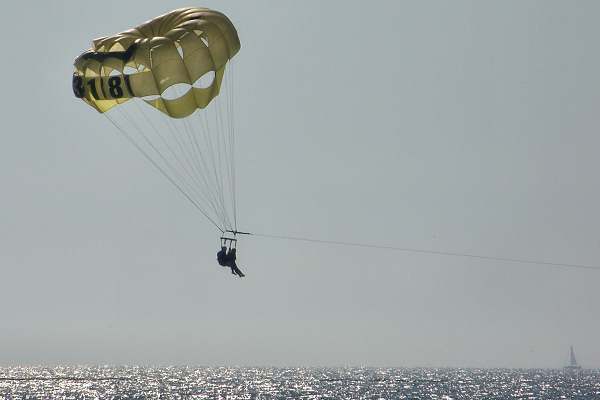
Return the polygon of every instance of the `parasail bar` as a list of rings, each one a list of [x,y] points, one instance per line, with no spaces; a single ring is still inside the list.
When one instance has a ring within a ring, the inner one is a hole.
[[[248,232],[239,231],[235,230],[226,230],[226,232],[231,233],[235,234],[233,235],[239,235],[237,234],[244,235],[252,235],[252,233]]]

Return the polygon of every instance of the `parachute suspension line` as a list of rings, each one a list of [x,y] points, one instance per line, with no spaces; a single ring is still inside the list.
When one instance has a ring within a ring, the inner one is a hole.
[[[225,221],[216,202],[210,189],[212,187],[208,183],[202,169],[198,167],[198,157],[194,157],[190,152],[190,146],[187,146],[184,140],[183,133],[178,130],[173,121],[168,120],[168,124],[170,127],[172,136],[174,137],[181,153],[183,153],[186,157],[191,170],[195,172],[196,177],[195,181],[200,193],[203,193],[207,203],[211,205],[211,208],[216,217],[220,217],[220,222],[222,223],[222,227],[225,228]]]
[[[177,142],[181,152],[186,156],[191,169],[195,172],[197,184],[205,189],[203,191],[209,199],[216,216],[220,217],[224,229],[227,225],[227,219],[226,214],[222,212],[222,207],[216,206],[217,202],[214,197],[214,192],[209,184],[205,172],[209,169],[200,167],[199,160],[204,163],[202,153],[198,151],[200,146],[195,146],[191,143],[195,138],[193,130],[188,124],[187,119],[177,120],[178,123],[182,125],[183,129],[178,129],[175,120],[169,118],[167,121],[172,134]],[[185,142],[183,132],[188,136],[189,147]],[[181,94],[176,86],[174,86],[178,98],[183,94]]]
[[[215,193],[215,189],[211,190],[211,185],[207,185],[211,196],[216,204],[219,204],[219,213],[223,221],[224,226],[228,224],[228,219],[226,211],[222,202],[219,195]],[[196,135],[192,135],[194,144],[194,148],[195,147],[202,158],[202,162],[205,167],[205,170],[208,171],[210,170],[207,165],[208,165],[206,161],[200,146],[196,138]],[[207,181],[210,180],[210,175],[207,175]],[[212,188],[216,188],[216,184],[212,184]],[[187,125],[190,122],[185,121]]]
[[[221,112],[221,96],[217,96],[214,100],[213,108],[215,109],[214,118],[215,116],[215,124],[217,135],[215,139],[217,152],[217,157],[219,168],[219,186],[221,198],[225,207],[226,203],[225,198],[225,191],[224,187],[229,187],[224,185],[228,178],[228,167],[225,161],[225,146],[223,145],[225,133],[222,121]],[[221,174],[222,167],[224,170]]]
[[[236,192],[237,188],[235,158],[235,114],[234,116],[235,108],[235,77],[234,62],[230,58],[228,68],[226,71],[229,77],[226,83],[229,91],[228,102],[228,110],[227,114],[229,119],[230,132],[230,146],[231,168],[232,174],[231,185],[234,225],[234,230],[237,230],[237,196]]]
[[[138,103],[134,101],[138,111],[143,117],[150,128],[161,141],[171,155],[174,160],[179,166],[179,168],[174,168],[167,158],[146,135],[142,129],[140,129],[133,118],[132,121],[138,131],[145,141],[156,153],[170,169],[174,176],[179,177],[179,181],[180,186],[187,188],[187,192],[191,197],[192,193],[198,199],[207,204],[211,204],[202,194],[202,192],[197,190],[197,187],[201,187],[198,182],[191,168],[180,158],[185,156],[185,152],[180,148],[181,155],[178,155],[146,113],[143,108]],[[167,128],[169,128],[173,136],[177,137],[176,131],[167,124]],[[178,169],[182,171],[185,175],[178,173]],[[166,120],[170,122],[171,119]],[[175,140],[179,143],[177,139]]]
[[[227,204],[225,200],[225,196],[223,184],[223,175],[222,150],[220,144],[220,139],[222,132],[219,125],[215,123],[214,127],[211,127],[207,116],[203,114],[207,128],[207,134],[206,136],[208,140],[207,145],[211,152],[211,158],[213,165],[217,165],[212,169],[215,173],[215,185],[217,189],[216,195],[219,199],[222,209],[223,214],[227,222],[227,227],[231,227],[231,222],[229,219],[227,211]],[[215,115],[215,120],[217,113],[217,107],[215,104],[219,101],[217,96],[207,107],[208,110],[210,106],[211,113]]]
[[[129,122],[130,128],[125,130],[132,133],[137,130],[139,136],[143,138],[144,141],[164,163],[166,168],[171,172],[173,179],[177,178],[179,180],[178,184],[183,190],[187,189],[186,193],[191,196],[192,190],[187,186],[189,185],[187,181],[165,156],[148,137],[143,129],[137,123],[135,118],[131,118],[127,112],[123,112],[120,108],[116,108],[114,112],[120,114],[123,119]],[[141,114],[141,110],[137,112]],[[152,125],[149,121],[148,125]]]
[[[217,98],[217,118],[220,128],[220,136],[222,148],[222,162],[225,170],[224,179],[224,183],[228,193],[227,200],[231,201],[227,204],[231,207],[231,211],[233,215],[233,205],[232,201],[233,195],[232,190],[232,174],[230,160],[232,156],[229,135],[230,137],[230,127],[223,116],[226,111],[223,111],[223,101],[219,98],[223,97],[228,101],[228,82],[225,82],[225,91],[224,95]],[[232,223],[231,228],[232,229],[236,228]],[[227,73],[227,67],[225,70],[225,76]],[[225,102],[226,107],[229,102]]]
[[[194,168],[202,182],[206,196],[210,203],[213,211],[215,215],[220,216],[224,226],[225,226],[224,219],[220,212],[220,208],[217,206],[218,202],[214,199],[214,195],[210,188],[206,174],[203,172],[209,170],[201,165],[200,164],[201,161],[203,165],[205,164],[203,158],[202,153],[197,150],[198,145],[194,145],[195,139],[193,132],[187,125],[184,118],[184,131],[188,138],[188,143],[180,143],[185,141],[183,137],[179,143],[179,145],[183,152],[188,148],[189,157]],[[177,132],[174,132],[174,136],[178,137]]]
[[[172,176],[168,177],[177,184],[179,189],[183,190],[188,197],[193,198],[192,195],[194,192],[189,186],[189,184],[156,147],[140,128],[133,118],[130,119],[128,113],[125,113],[119,110],[124,119],[128,119],[131,125],[137,130],[139,135],[143,137],[145,141],[163,161],[166,167],[171,170]],[[143,148],[129,135],[127,136],[134,142],[139,149]],[[147,151],[144,151],[145,155],[151,158]],[[160,169],[168,175],[167,171],[163,168]],[[199,199],[203,199],[201,197],[196,194]],[[199,205],[196,199],[195,205]],[[153,158],[154,163],[158,164]],[[202,208],[202,212],[205,213],[205,212]],[[179,182],[175,179],[178,178]]]
[[[468,258],[511,263],[526,264],[564,268],[582,269],[600,271],[600,266],[581,264],[565,263],[561,263],[527,259],[489,256],[466,253],[440,251],[420,249],[380,245],[351,242],[318,239],[310,238],[279,235],[273,235],[257,233],[252,233],[253,236],[274,239],[278,239],[294,241],[299,241],[322,244],[329,244],[343,246],[360,247],[365,248],[380,249],[422,254],[445,256]]]
[[[144,118],[146,122],[151,128],[154,132],[157,138],[159,138],[163,144],[172,156],[174,160],[178,163],[180,170],[186,173],[188,179],[192,181],[194,180],[193,174],[186,162],[189,164],[187,158],[182,161],[180,157],[184,157],[186,155],[182,150],[178,140],[176,138],[176,143],[179,145],[181,154],[179,156],[177,153],[172,147],[161,133],[159,128],[152,122],[143,109],[136,101],[136,106],[139,112]],[[162,153],[156,147],[150,139],[146,139],[147,143],[158,153],[163,160],[166,160],[166,156]],[[188,182],[187,179],[181,179],[188,185],[194,186]],[[167,128],[171,129],[171,134],[173,134],[171,127],[167,124]]]
[[[225,162],[226,156],[226,148],[223,144],[224,139],[224,131],[221,116],[221,105],[220,96],[218,96],[214,99],[215,119],[215,124],[217,135],[215,138],[215,142],[217,146],[217,162],[219,166],[219,186],[223,201],[224,208],[228,206],[225,200],[225,188],[222,183],[227,182],[227,180],[229,173],[227,163]]]
[[[208,171],[209,170],[206,166],[205,157],[204,157],[201,149],[196,137],[200,135],[195,135],[195,130],[191,123],[186,118],[182,119],[184,127],[190,141],[190,147],[197,155],[196,159],[200,158],[204,167],[204,170]],[[224,227],[231,226],[231,223],[228,216],[224,203],[219,201],[221,200],[220,196],[216,195],[214,190],[210,190],[210,187],[207,183],[206,187],[211,194],[213,199],[217,200],[218,199],[217,203],[221,202],[218,214],[220,215],[223,222]],[[210,136],[210,129],[207,134]],[[200,112],[199,110],[194,112]],[[199,167],[201,170],[203,169]]]
[[[198,205],[196,201],[187,194],[177,182],[172,179],[160,165],[156,163],[138,143],[132,138],[128,135],[126,131],[122,129],[119,125],[114,122],[110,116],[105,113],[103,114],[117,130],[124,137],[133,145],[137,148],[140,152],[159,172],[179,190],[181,194],[185,196],[195,208],[199,211],[223,234],[225,233],[213,219]]]
[[[209,107],[208,111],[214,113],[209,120],[207,110],[198,110],[199,117],[194,124],[194,119],[154,118],[146,104],[139,104],[144,99],[133,99],[125,108],[119,107],[105,116],[110,117],[120,116],[122,120],[126,120],[129,124],[123,124],[112,118],[111,122],[127,133],[128,140],[135,142],[137,148],[165,175],[169,176],[169,180],[192,201],[222,231],[230,230],[237,231],[237,208],[234,200],[235,192],[234,169],[234,133],[231,112],[233,108],[232,98],[231,73],[226,69],[227,77],[222,95],[214,98]],[[177,99],[183,94],[176,85],[174,91]],[[202,138],[205,142],[202,146],[198,140]],[[211,217],[206,210],[210,210]],[[230,215],[228,209],[232,211]]]
[[[215,148],[213,144],[210,133],[210,125],[206,113],[200,111],[197,115],[201,123],[203,123],[204,129],[202,130],[207,149],[208,149],[208,154],[212,165],[212,169],[214,178],[215,187],[217,191],[216,196],[220,201],[221,206],[225,211],[225,203],[223,199],[223,194],[222,185],[219,185],[220,179],[219,168],[217,168],[215,153]]]
[[[193,126],[189,123],[187,119],[183,119],[184,130],[187,134],[190,150],[196,156],[191,158],[197,161],[195,163],[202,176],[206,193],[210,196],[215,214],[219,216],[223,223],[223,227],[226,227],[226,223],[227,219],[219,202],[218,198],[215,197],[214,190],[211,191],[210,176],[202,171],[209,171],[205,158],[197,139],[197,135]]]
[[[169,167],[174,172],[172,173],[180,178],[180,185],[184,185],[189,188],[187,193],[193,193],[192,186],[187,179],[193,179],[190,172],[186,167],[184,163],[170,145],[153,122],[151,121],[137,101],[134,101],[134,104],[137,109],[137,113],[143,117],[149,129],[147,131],[141,128],[135,123],[135,119],[133,119],[135,127],[144,140]],[[171,155],[175,163],[179,165],[179,169],[183,172],[180,173],[177,168],[174,167],[167,157],[147,135],[151,131],[153,131],[155,135],[163,144]]]

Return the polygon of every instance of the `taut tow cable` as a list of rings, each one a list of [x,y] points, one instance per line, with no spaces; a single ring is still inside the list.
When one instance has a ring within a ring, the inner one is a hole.
[[[368,248],[390,250],[411,253],[446,256],[467,258],[514,263],[556,267],[559,268],[570,268],[600,271],[600,266],[583,264],[563,263],[518,258],[490,256],[467,253],[441,251],[413,248],[402,247],[351,242],[300,237],[280,235],[275,235],[256,233],[252,233],[253,236],[274,239],[309,242],[309,243],[330,244],[335,245]]]

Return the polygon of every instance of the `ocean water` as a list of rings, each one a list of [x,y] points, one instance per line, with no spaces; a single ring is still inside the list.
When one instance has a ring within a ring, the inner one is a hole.
[[[452,369],[342,368],[256,368],[160,367],[58,366],[54,367],[12,367],[0,368],[0,399],[8,399],[251,399],[504,399],[600,399],[600,371],[585,371],[576,375],[565,374],[560,370]]]

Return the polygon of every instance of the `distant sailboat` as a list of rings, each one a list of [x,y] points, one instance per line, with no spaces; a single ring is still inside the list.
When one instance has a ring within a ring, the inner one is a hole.
[[[570,346],[570,361],[569,365],[565,366],[564,370],[571,373],[578,372],[582,370],[582,367],[578,365],[575,356],[573,348],[573,346]]]

